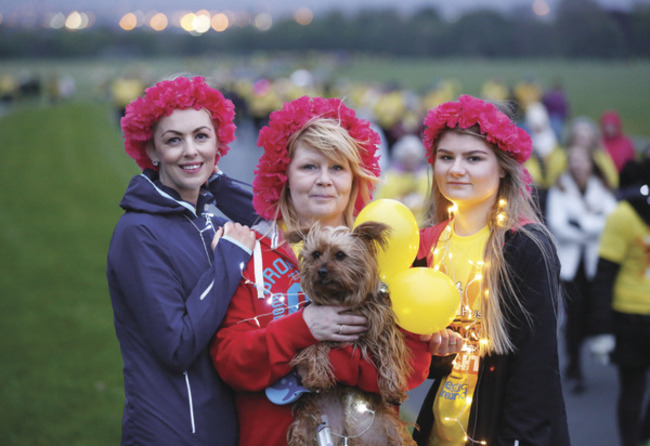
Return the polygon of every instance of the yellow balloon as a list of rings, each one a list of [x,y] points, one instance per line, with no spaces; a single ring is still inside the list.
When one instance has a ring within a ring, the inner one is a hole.
[[[387,224],[391,227],[391,232],[385,249],[379,250],[377,258],[380,276],[385,283],[393,275],[410,267],[415,259],[419,246],[419,228],[415,217],[408,207],[395,199],[378,199],[365,206],[358,215],[353,226],[369,221],[375,221]]]
[[[406,330],[418,334],[426,334],[438,332],[446,327],[452,322],[458,311],[460,304],[460,296],[458,290],[451,279],[442,272],[423,267],[415,267],[398,273],[389,279],[388,286],[393,309],[397,316],[397,323]]]

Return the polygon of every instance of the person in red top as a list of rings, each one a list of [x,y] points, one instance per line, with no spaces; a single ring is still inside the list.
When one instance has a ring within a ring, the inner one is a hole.
[[[256,226],[258,244],[211,348],[213,362],[221,378],[235,390],[237,413],[240,425],[239,445],[287,445],[287,429],[293,420],[291,404],[306,390],[299,386],[299,379],[289,364],[294,355],[302,349],[321,341],[354,341],[366,330],[364,317],[344,313],[346,307],[306,305],[308,298],[301,291],[295,247],[284,241],[284,234],[315,222],[328,226],[353,225],[355,215],[369,202],[379,173],[378,158],[375,154],[380,140],[367,122],[360,119],[338,99],[311,98],[306,96],[284,104],[283,108],[271,114],[269,124],[261,130],[257,145],[265,148],[255,171],[253,204],[256,210],[266,221]],[[378,392],[376,366],[349,345],[331,350],[330,357],[337,382],[371,392]],[[409,388],[414,388],[426,379],[430,362],[429,345],[414,334],[404,333],[412,356],[412,372],[408,379]]]
[[[629,161],[635,160],[636,157],[634,145],[630,139],[623,133],[620,115],[615,110],[608,110],[603,113],[600,120],[600,125],[604,144],[607,150],[615,164],[618,171],[620,173],[624,165]]]

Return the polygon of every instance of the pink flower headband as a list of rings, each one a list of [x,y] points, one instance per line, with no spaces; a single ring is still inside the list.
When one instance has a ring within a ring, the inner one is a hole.
[[[532,151],[532,142],[530,136],[525,131],[514,124],[507,115],[497,109],[495,105],[468,95],[461,95],[457,102],[446,102],[429,111],[424,121],[425,129],[423,133],[423,141],[427,151],[427,159],[431,165],[434,160],[434,145],[443,130],[457,128],[466,129],[478,124],[481,133],[488,141],[509,154],[521,164],[528,160]]]
[[[340,99],[304,96],[295,100],[285,103],[282,109],[271,113],[268,125],[261,129],[257,145],[264,149],[255,171],[255,178],[253,182],[253,205],[260,216],[267,219],[274,219],[282,190],[287,180],[287,171],[290,160],[288,149],[288,142],[292,134],[302,129],[307,123],[316,118],[329,118],[339,121],[341,126],[348,131],[349,135],[358,142],[362,149],[360,164],[378,177],[380,171],[376,154],[380,140],[379,135],[370,128],[370,123],[356,117],[355,112],[343,104]],[[360,195],[355,202],[355,213],[359,212],[366,203]],[[373,185],[368,183],[368,190],[372,191]]]
[[[145,96],[135,100],[126,107],[126,114],[121,120],[127,154],[132,157],[143,170],[147,168],[156,170],[146,152],[146,146],[153,136],[153,127],[160,118],[168,116],[175,110],[182,110],[190,108],[197,110],[204,108],[209,111],[214,125],[218,143],[217,161],[229,151],[228,144],[234,140],[236,127],[233,121],[235,115],[234,106],[230,100],[224,98],[221,92],[207,85],[203,77],[195,77],[191,79],[186,77],[179,77],[173,80],[162,81],[145,90]]]

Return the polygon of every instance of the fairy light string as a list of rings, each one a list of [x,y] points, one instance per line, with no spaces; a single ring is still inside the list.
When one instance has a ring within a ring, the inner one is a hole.
[[[479,303],[479,309],[486,304],[490,297],[489,289],[483,287],[484,271],[488,265],[482,260],[475,261],[468,258],[470,269],[469,279],[463,288],[456,278],[453,253],[449,248],[453,229],[454,216],[459,208],[454,204],[448,208],[449,221],[440,237],[444,243],[441,248],[436,245],[433,251],[433,270],[442,271],[451,278],[458,288],[460,300],[459,313],[453,324],[455,330],[463,334],[461,352],[454,358],[453,365],[455,371],[464,370],[464,384],[470,383],[471,356],[478,355],[486,350],[489,343],[488,339],[482,336],[480,324],[480,319],[473,315],[473,309],[470,303],[470,288],[477,287],[477,297],[482,295],[484,302]],[[463,406],[456,417],[443,417],[445,421],[455,422],[463,433],[465,442],[469,441],[473,444],[487,445],[487,441],[471,438],[460,418],[470,409],[473,400],[471,396],[466,395],[463,401]],[[494,218],[494,224],[501,226],[507,221],[506,209],[507,201],[502,198],[497,201],[497,212]]]
[[[297,310],[301,307],[306,305],[309,301],[298,302],[297,304],[289,305],[286,303],[290,294],[288,293],[277,293],[271,292],[263,287],[261,287],[261,290],[264,295],[269,297],[266,300],[270,306],[277,302],[281,302],[281,308],[289,310],[293,309]],[[273,311],[261,314],[248,318],[242,319],[232,325],[236,325],[249,322],[254,321],[258,327],[262,327],[258,319],[264,317],[275,316],[277,313]],[[243,283],[256,289],[259,289],[256,283],[242,275]],[[277,306],[275,310],[277,312]]]

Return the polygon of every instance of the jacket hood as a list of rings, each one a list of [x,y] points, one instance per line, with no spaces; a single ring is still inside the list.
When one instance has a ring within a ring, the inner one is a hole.
[[[613,110],[609,110],[604,112],[601,117],[601,129],[605,125],[609,125],[616,129],[614,137],[618,136],[622,134],[622,122],[620,116],[617,112]],[[604,135],[606,137],[608,136]]]
[[[196,210],[193,205],[182,200],[176,191],[162,184],[158,179],[158,173],[152,170],[146,169],[143,173],[132,178],[120,203],[120,207],[127,211],[132,211],[149,213],[154,214],[168,214],[190,212],[196,216]]]

